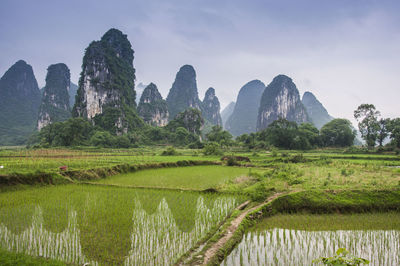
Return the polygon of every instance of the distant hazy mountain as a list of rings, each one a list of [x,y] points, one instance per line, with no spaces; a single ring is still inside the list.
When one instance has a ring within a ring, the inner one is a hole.
[[[222,121],[220,113],[220,103],[216,95],[215,94],[215,90],[214,88],[210,88],[206,91],[205,96],[201,106],[202,110],[202,114],[204,119],[210,122],[214,125],[218,125],[222,126]]]
[[[170,90],[166,100],[168,105],[169,115],[169,119],[173,120],[177,114],[189,108],[193,108],[201,110],[201,101],[199,100],[196,79],[196,74],[194,68],[190,65],[185,65],[180,68],[177,74],[174,82]]]
[[[168,122],[168,116],[169,116],[167,104],[165,100],[162,97],[158,90],[156,84],[150,83],[144,90],[141,96],[140,101],[138,107],[138,112],[140,116],[148,124],[155,126],[165,126]]]
[[[48,70],[46,78],[46,85],[43,90],[42,98],[41,103],[39,110],[37,125],[38,130],[40,130],[47,125],[54,122],[58,122],[63,121],[67,119],[71,116],[70,103],[69,91],[71,82],[70,81],[70,71],[68,67],[62,63],[50,65],[47,70]]]
[[[24,143],[35,128],[41,99],[39,88],[31,66],[21,59],[8,69],[0,80],[0,145],[19,145]]]
[[[327,111],[321,103],[317,99],[312,93],[307,91],[303,94],[302,101],[303,104],[306,109],[309,116],[315,126],[319,129],[324,125],[334,119],[330,116]]]
[[[229,117],[226,122],[225,127],[232,135],[237,136],[246,133],[256,132],[257,118],[260,101],[261,96],[265,88],[265,84],[258,80],[253,80],[244,85],[240,90],[237,99],[236,104],[232,113]]]
[[[261,99],[258,115],[257,124],[257,130],[261,130],[266,128],[270,124],[277,119],[282,118],[299,123],[304,122],[311,122],[307,114],[307,112],[300,99],[299,92],[296,86],[293,82],[292,79],[284,75],[279,75],[274,78],[272,82],[266,87]]]
[[[223,124],[224,129],[225,127],[226,122],[233,112],[235,107],[235,102],[231,102],[223,109],[225,110],[222,110],[221,115],[222,122]]]
[[[71,109],[71,111],[75,103],[75,98],[77,93],[78,87],[78,85],[77,85],[72,82],[70,82],[69,91],[68,90],[69,96],[69,104]]]

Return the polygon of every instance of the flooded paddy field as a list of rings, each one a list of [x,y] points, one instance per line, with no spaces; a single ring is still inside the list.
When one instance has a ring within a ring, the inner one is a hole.
[[[202,193],[166,191],[146,189],[117,188],[82,185],[64,185],[62,186],[34,188],[0,194],[0,247],[4,250],[55,259],[68,263],[80,264],[89,263],[93,265],[115,264],[132,265],[170,265],[228,215],[241,201],[238,197]]]
[[[278,215],[265,219],[247,232],[240,243],[220,265],[312,265],[312,261],[317,258],[333,256],[339,248],[345,248],[352,254],[369,260],[371,265],[400,265],[400,213],[377,213],[373,214],[333,215]]]

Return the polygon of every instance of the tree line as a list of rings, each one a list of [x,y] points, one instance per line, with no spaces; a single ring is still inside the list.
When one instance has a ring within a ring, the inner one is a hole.
[[[354,145],[356,131],[349,120],[340,118],[334,119],[326,124],[319,130],[311,123],[304,123],[300,124],[281,118],[273,122],[263,131],[238,136],[235,140],[231,134],[220,126],[213,126],[209,133],[203,134],[202,129],[205,123],[200,111],[196,109],[189,109],[179,113],[166,127],[155,127],[145,124],[134,131],[121,135],[114,134],[82,118],[72,118],[64,122],[56,122],[45,127],[30,139],[30,145],[38,147],[67,146],[89,146],[122,148],[137,147],[141,145],[149,145],[166,144],[180,147],[197,148],[206,148],[206,153],[217,154],[220,148],[239,146],[251,149],[265,149],[271,147],[286,149],[303,150],[326,147],[346,147]],[[354,112],[354,116],[357,120],[360,133],[368,148],[372,148],[378,145],[382,147],[387,139],[390,146],[400,148],[400,118],[392,119],[380,118],[380,112],[371,104],[362,104]]]

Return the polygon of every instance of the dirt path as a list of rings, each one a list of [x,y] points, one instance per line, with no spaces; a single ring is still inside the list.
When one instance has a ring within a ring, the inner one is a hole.
[[[267,204],[278,197],[284,193],[278,193],[271,196],[264,202],[254,207],[243,212],[236,218],[232,221],[230,226],[228,228],[224,233],[223,237],[221,238],[205,252],[204,259],[202,264],[207,264],[210,260],[210,259],[214,257],[219,249],[220,249],[230,240],[240,224],[249,212],[256,210],[256,209],[261,207],[266,204]]]

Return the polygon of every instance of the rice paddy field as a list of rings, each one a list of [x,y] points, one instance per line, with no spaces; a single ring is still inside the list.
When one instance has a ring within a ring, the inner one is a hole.
[[[243,200],[237,197],[214,194],[123,188],[111,188],[83,185],[65,185],[61,186],[37,188],[0,194],[0,245],[2,249],[37,256],[60,260],[67,263],[98,265],[120,264],[127,265],[169,265],[205,235],[228,215]]]
[[[352,254],[369,260],[371,265],[400,265],[400,213],[377,213],[375,214],[340,215],[279,215],[265,219],[244,235],[243,239],[240,243],[220,265],[313,265],[313,260],[320,257],[332,257],[339,248],[345,248]]]
[[[195,166],[191,167],[174,168],[162,169],[154,169],[144,170],[136,172],[117,175],[109,178],[99,180],[96,183],[117,185],[121,186],[138,187],[167,188],[170,189],[197,190],[204,190],[218,187],[221,183],[225,183],[239,178],[242,176],[246,176],[249,172],[248,168],[219,166]]]
[[[400,191],[400,156],[392,154],[351,154],[338,150],[299,152],[280,151],[276,154],[268,151],[249,152],[243,151],[227,151],[226,155],[249,157],[250,162],[238,161],[235,166],[227,166],[220,156],[205,156],[198,150],[180,149],[176,156],[161,156],[164,147],[135,149],[86,149],[82,150],[56,149],[29,150],[25,149],[0,149],[0,205],[0,257],[18,254],[34,258],[41,257],[34,265],[43,265],[43,259],[50,260],[49,266],[53,263],[80,265],[171,265],[194,248],[202,247],[228,223],[230,215],[238,216],[240,211],[234,209],[244,201],[252,200],[248,208],[260,204],[273,193],[289,194],[294,192],[327,191],[334,194],[338,191]],[[332,256],[338,248],[346,248],[354,255],[372,260],[370,265],[400,265],[400,213],[396,212],[343,215],[338,213],[321,215],[299,214],[278,214],[258,221],[254,227],[244,232],[242,240],[224,260],[221,265],[311,265],[312,260],[321,256]],[[11,184],[1,181],[14,174],[17,180],[25,175],[40,178],[42,173],[49,173],[63,179],[63,183]],[[102,171],[110,175],[99,175],[89,179],[66,175],[60,170],[60,166],[68,166],[68,171],[81,172],[115,167],[120,165],[130,166],[123,171]],[[188,161],[205,162],[214,164],[189,166]],[[352,199],[348,197],[341,202],[345,203]],[[329,195],[324,198],[324,205],[329,199]]]

